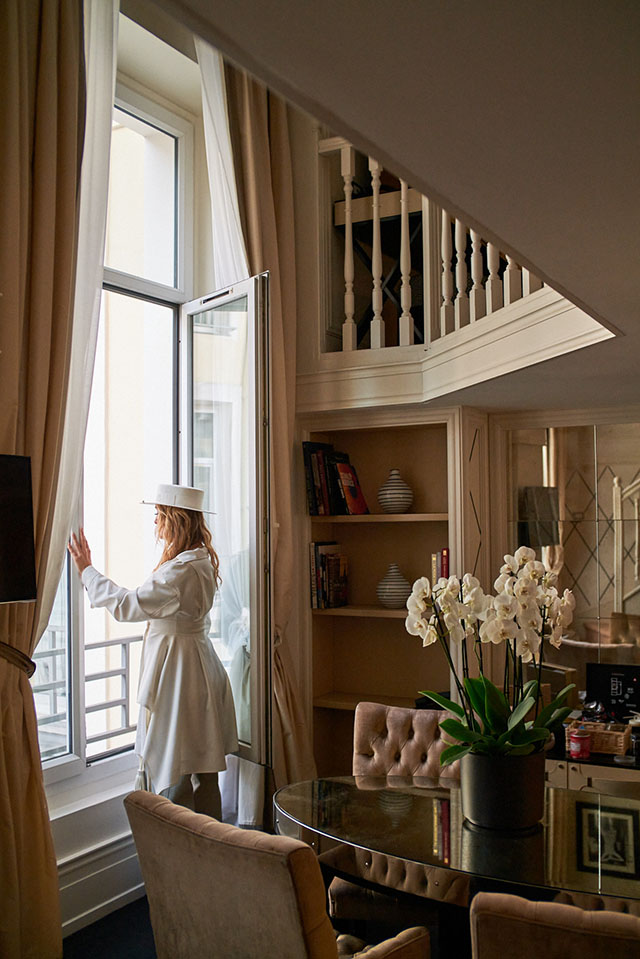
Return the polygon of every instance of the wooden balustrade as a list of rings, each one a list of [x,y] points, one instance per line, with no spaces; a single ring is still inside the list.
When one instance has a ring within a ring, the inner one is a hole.
[[[336,203],[335,224],[344,225],[344,319],[342,325],[342,350],[350,351],[365,347],[380,349],[390,345],[407,346],[420,343],[427,348],[434,342],[480,321],[542,288],[542,281],[491,242],[486,242],[479,233],[410,188],[404,180],[399,181],[400,190],[389,190],[389,178],[382,189],[382,165],[372,157],[368,159],[369,190],[360,188],[354,200],[356,153],[350,145],[336,139],[331,145],[334,151],[339,150],[344,202]],[[370,308],[359,321],[356,315],[354,248],[369,270],[371,278]],[[395,264],[388,268],[390,254],[383,244],[383,224],[399,216],[399,249],[391,256]],[[354,223],[359,226],[370,223],[370,257],[362,245],[354,242]],[[418,279],[423,278],[417,292],[422,293],[422,305],[412,306],[412,278]],[[422,253],[420,264],[412,245],[422,233]],[[385,310],[385,300],[391,300],[398,320],[393,321],[393,311]]]

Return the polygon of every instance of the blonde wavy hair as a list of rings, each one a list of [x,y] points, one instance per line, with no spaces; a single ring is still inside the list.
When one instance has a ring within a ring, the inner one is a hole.
[[[212,544],[211,534],[205,522],[203,512],[170,506],[156,504],[157,517],[156,538],[164,542],[164,548],[158,566],[173,559],[183,551],[203,546],[207,550],[212,564],[217,585],[221,582],[219,571],[219,558]]]

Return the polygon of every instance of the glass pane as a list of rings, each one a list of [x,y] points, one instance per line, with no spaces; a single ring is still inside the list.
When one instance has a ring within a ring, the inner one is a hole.
[[[176,223],[176,138],[119,109],[115,108],[113,114],[105,266],[171,286],[176,283],[175,231]]]
[[[69,669],[68,593],[67,589],[68,571],[65,563],[48,626],[33,656],[37,668],[31,679],[37,716],[39,742],[42,761],[71,752],[71,739],[68,678]]]
[[[252,385],[249,381],[249,318],[247,297],[241,298],[194,316],[193,339],[193,449],[194,483],[206,489],[206,507],[217,514],[210,518],[214,545],[220,559],[221,586],[214,602],[211,637],[217,653],[228,671],[234,695],[239,737],[245,743],[251,742],[250,678],[250,498],[255,492],[252,488],[254,452]]]
[[[141,500],[152,500],[157,483],[174,480],[174,310],[115,292],[104,292],[84,459],[84,523],[94,565],[120,585],[133,589],[142,583],[157,563],[160,554],[154,533],[154,515],[152,506],[141,505]],[[133,654],[132,645],[140,646],[145,623],[117,623],[105,609],[92,609],[84,596],[85,645],[93,648],[85,649],[86,693],[87,706],[127,696],[130,726],[138,713],[134,703],[139,671],[139,649]],[[87,714],[87,736],[100,733],[99,723],[114,720],[110,712]],[[90,675],[124,667],[125,679],[90,681]],[[107,647],[99,644],[116,640],[123,640]]]

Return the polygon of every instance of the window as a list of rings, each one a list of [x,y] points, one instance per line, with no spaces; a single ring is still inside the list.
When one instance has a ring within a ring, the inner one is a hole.
[[[186,243],[186,208],[192,206],[191,125],[138,94],[118,86],[113,118],[104,278],[97,349],[85,446],[83,502],[78,507],[77,525],[85,528],[96,567],[124,586],[138,586],[157,562],[152,510],[139,502],[152,495],[158,480],[177,480],[178,310],[190,288],[190,243]],[[38,667],[33,678],[42,760],[74,756],[89,762],[132,748],[137,720],[136,694],[144,625],[118,623],[103,609],[92,609],[67,565],[59,587],[49,626],[34,655]]]

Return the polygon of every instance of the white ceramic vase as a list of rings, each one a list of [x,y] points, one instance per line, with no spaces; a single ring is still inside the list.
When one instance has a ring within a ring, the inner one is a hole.
[[[378,599],[382,606],[392,609],[398,609],[404,607],[411,591],[411,587],[409,583],[402,575],[397,564],[391,563],[388,568],[387,572],[383,579],[378,583],[376,592]]]
[[[411,488],[401,477],[398,469],[390,469],[389,476],[385,483],[379,488],[377,496],[380,507],[386,513],[404,513],[408,511],[413,502],[413,492]]]

